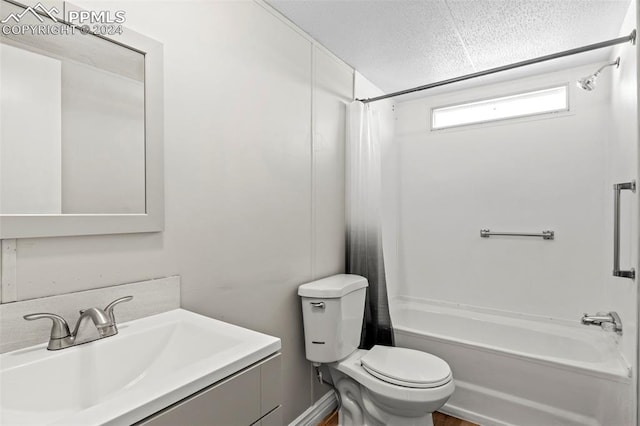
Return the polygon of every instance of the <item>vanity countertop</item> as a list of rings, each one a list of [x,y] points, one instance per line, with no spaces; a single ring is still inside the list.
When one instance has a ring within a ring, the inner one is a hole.
[[[119,324],[119,335],[58,351],[46,351],[46,343],[10,352],[0,355],[0,423],[10,425],[42,424],[67,425],[131,424],[144,418],[279,351],[281,347],[280,339],[180,309],[175,310]]]

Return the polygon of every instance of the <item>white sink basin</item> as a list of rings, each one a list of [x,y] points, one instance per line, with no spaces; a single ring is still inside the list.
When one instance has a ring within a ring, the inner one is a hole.
[[[164,313],[120,324],[118,335],[78,346],[57,351],[47,351],[44,344],[0,355],[0,425],[66,425],[132,424],[280,350],[280,339],[202,316],[182,309]]]

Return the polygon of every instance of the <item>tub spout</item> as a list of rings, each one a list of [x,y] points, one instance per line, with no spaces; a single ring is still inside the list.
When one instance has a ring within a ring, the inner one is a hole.
[[[599,312],[595,315],[590,315],[585,313],[581,319],[581,323],[585,325],[597,325],[601,326],[604,330],[609,331],[615,331],[617,334],[622,335],[622,323],[619,315],[615,312],[611,312],[607,313],[603,312]]]

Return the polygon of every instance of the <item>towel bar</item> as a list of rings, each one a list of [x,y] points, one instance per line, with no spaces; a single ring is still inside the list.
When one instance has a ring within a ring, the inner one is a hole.
[[[554,231],[549,230],[545,230],[540,233],[531,233],[509,232],[493,232],[488,229],[480,229],[480,236],[483,238],[488,238],[491,236],[515,236],[536,237],[540,237],[546,240],[553,240],[555,235]]]

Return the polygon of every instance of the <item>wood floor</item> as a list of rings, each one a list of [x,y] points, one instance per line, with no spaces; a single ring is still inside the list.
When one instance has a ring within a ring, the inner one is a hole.
[[[337,426],[338,424],[338,413],[339,412],[335,411],[323,419],[323,421],[317,426]]]
[[[434,426],[479,426],[479,425],[444,414],[436,411],[433,415]]]
[[[433,414],[434,426],[477,426],[479,425],[469,422],[453,417],[437,412]],[[318,426],[338,426],[338,415],[337,411],[334,411],[321,422]]]

